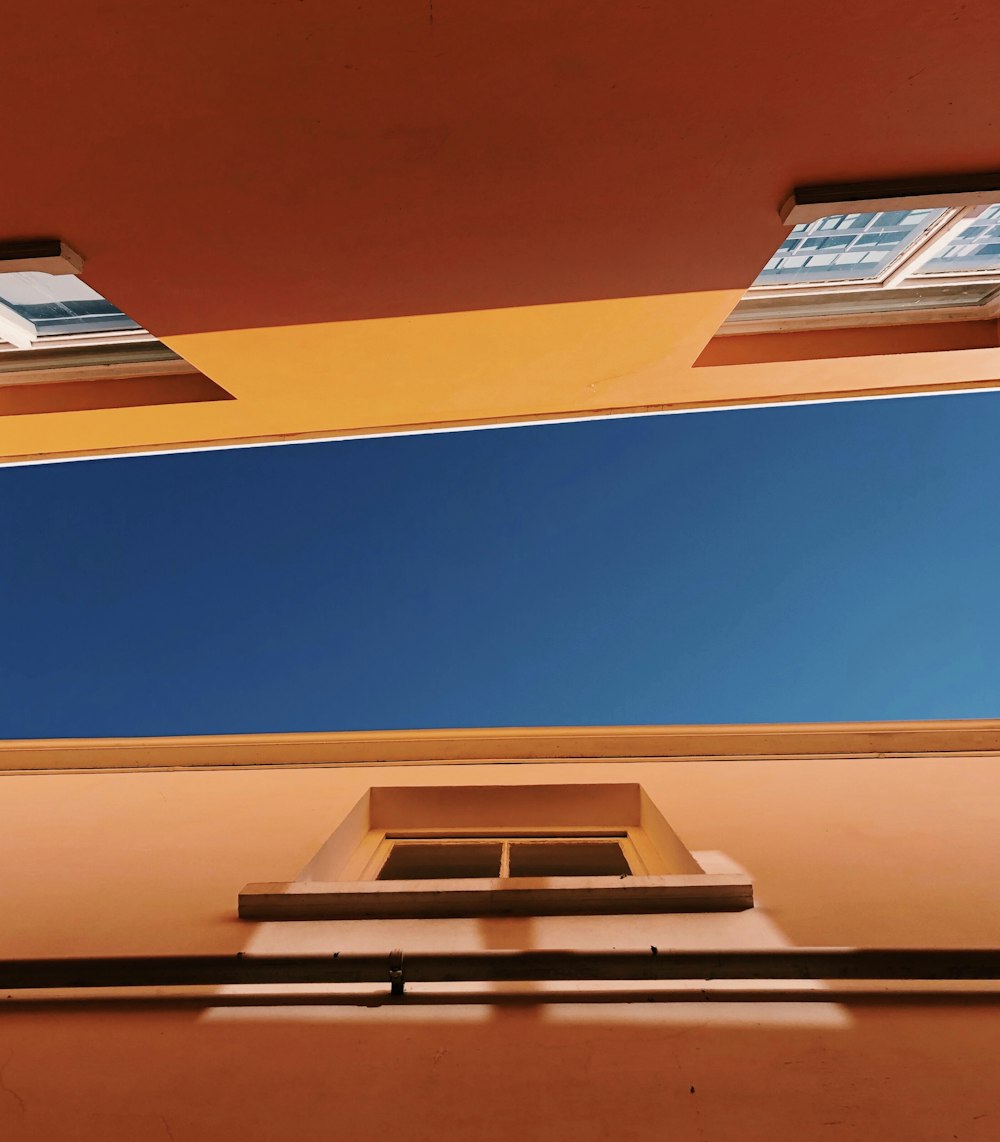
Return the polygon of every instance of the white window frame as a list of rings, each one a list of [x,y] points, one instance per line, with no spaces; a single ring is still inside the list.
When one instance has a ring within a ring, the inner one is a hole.
[[[0,353],[27,352],[79,346],[111,346],[133,343],[137,340],[156,340],[153,336],[143,329],[114,332],[69,334],[60,336],[40,336],[34,323],[0,300]],[[23,273],[40,273],[60,277],[67,276],[80,277],[84,266],[84,258],[60,239],[47,239],[39,241],[0,242],[0,275]]]
[[[800,315],[782,315],[776,304],[774,317],[740,318],[738,305],[717,332],[718,337],[762,333],[976,320],[989,320],[1000,317],[1000,271],[967,270],[948,273],[921,273],[921,269],[993,203],[945,207],[945,213],[929,225],[923,233],[895,256],[878,273],[867,278],[775,284],[751,285],[741,300],[784,301],[794,298],[820,297],[928,287],[971,283],[996,284],[999,291],[983,303],[966,305],[929,306],[903,310],[883,310],[876,307],[861,312]]]
[[[21,351],[28,351],[32,350],[38,338],[36,325],[0,300],[0,347]],[[7,345],[1,343],[6,341]]]

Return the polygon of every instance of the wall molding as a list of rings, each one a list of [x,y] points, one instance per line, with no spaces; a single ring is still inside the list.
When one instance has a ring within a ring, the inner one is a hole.
[[[253,768],[349,767],[494,763],[498,764],[639,761],[684,762],[735,760],[854,758],[1000,754],[1000,719],[938,721],[658,726],[503,728],[220,735],[136,738],[30,739],[0,741],[0,773]]]

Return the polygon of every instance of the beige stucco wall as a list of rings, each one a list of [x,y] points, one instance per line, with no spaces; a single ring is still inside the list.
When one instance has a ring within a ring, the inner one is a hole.
[[[0,775],[0,956],[33,956],[263,950],[579,947],[838,945],[991,946],[998,943],[1000,772],[993,757],[426,766]],[[1000,1008],[987,998],[776,1002],[484,1004],[367,1008],[320,1005],[242,1005],[228,993],[212,1005],[0,1002],[0,1139],[112,1140],[539,1138],[724,1140],[898,1137],[923,1140],[996,1138],[1000,1107],[993,1076],[1000,1043]],[[759,904],[752,914],[251,925],[235,919],[236,892],[247,881],[293,879],[369,785],[530,783],[640,781],[692,851],[718,853],[755,876]]]

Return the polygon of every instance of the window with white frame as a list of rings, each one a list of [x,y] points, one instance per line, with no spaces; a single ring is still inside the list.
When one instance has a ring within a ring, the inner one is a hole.
[[[1000,203],[937,208],[927,207],[859,213],[838,213],[795,225],[718,332],[722,335],[895,324],[990,319],[1000,316]]]
[[[0,315],[6,324],[3,335],[18,349],[28,349],[56,338],[76,337],[82,334],[110,334],[144,332],[138,324],[76,276],[24,271],[0,274]]]
[[[110,301],[81,279],[84,259],[58,239],[0,242],[0,387],[8,391],[15,386],[153,376],[168,376],[195,372],[181,358]]]

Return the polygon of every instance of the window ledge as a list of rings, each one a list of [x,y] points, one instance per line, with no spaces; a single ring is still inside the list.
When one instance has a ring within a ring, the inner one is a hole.
[[[752,879],[742,875],[700,874],[686,875],[396,881],[259,883],[247,885],[239,895],[239,917],[249,920],[316,920],[457,917],[502,915],[611,914],[722,911],[739,911],[753,907]]]
[[[949,321],[846,328],[787,329],[780,331],[732,332],[716,335],[708,344],[695,362],[695,367],[711,367],[812,360],[825,360],[907,354],[962,351],[970,349],[996,349],[1000,343],[1000,327],[995,317],[987,320]]]

